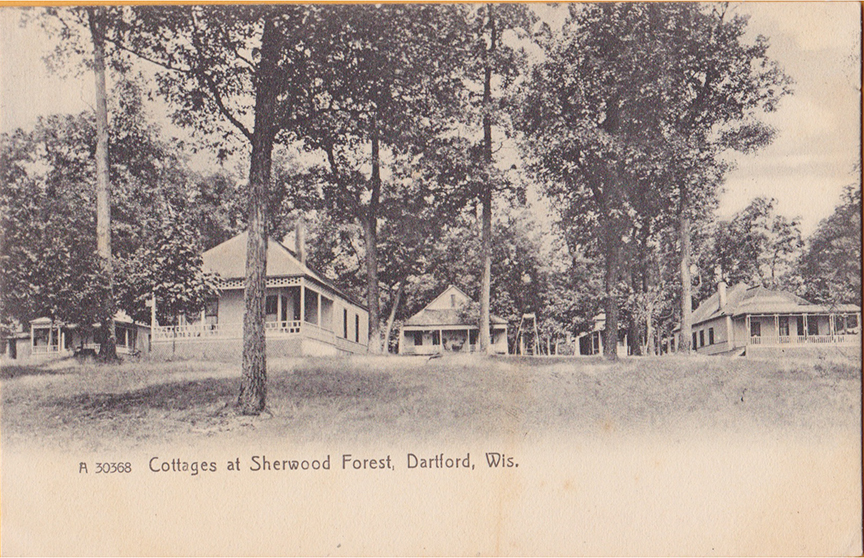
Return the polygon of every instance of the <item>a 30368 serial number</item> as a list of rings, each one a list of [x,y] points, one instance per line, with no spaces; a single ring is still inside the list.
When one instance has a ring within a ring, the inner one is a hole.
[[[95,474],[132,473],[132,464],[129,462],[95,462]],[[84,472],[80,470],[80,465],[79,468],[79,472]],[[86,465],[84,465],[85,470],[86,472]]]

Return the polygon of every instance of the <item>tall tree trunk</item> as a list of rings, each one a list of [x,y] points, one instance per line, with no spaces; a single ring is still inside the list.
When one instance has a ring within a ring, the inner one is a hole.
[[[616,295],[619,263],[620,246],[612,234],[607,234],[605,254],[606,253],[605,263],[604,286],[605,293],[604,308],[606,319],[603,334],[603,354],[606,359],[614,361],[618,359],[617,351],[618,339],[618,303]]]
[[[265,328],[266,258],[267,243],[266,216],[266,195],[271,175],[276,100],[275,75],[275,58],[279,52],[276,43],[276,28],[269,18],[265,23],[262,37],[261,60],[257,76],[254,131],[251,138],[252,149],[249,175],[248,198],[248,229],[245,288],[244,293],[244,314],[242,376],[238,404],[241,414],[257,415],[264,409],[266,401],[266,351]]]
[[[96,163],[97,223],[97,252],[100,258],[107,285],[107,289],[102,303],[101,320],[100,359],[104,361],[113,361],[117,359],[114,317],[115,312],[113,291],[114,285],[111,240],[111,192],[109,172],[109,148],[106,83],[105,74],[105,7],[89,7],[88,12],[88,20],[94,51],[95,102],[97,143],[95,157]]]
[[[606,325],[603,331],[603,356],[610,360],[618,360],[618,301],[615,295],[618,281],[618,250],[614,245],[606,248],[606,270],[603,282],[606,297],[603,303],[603,310],[606,315]]]
[[[682,185],[679,209],[680,266],[681,282],[682,289],[681,306],[680,336],[678,348],[679,353],[691,353],[692,323],[692,292],[690,268],[691,256],[689,211],[686,193],[686,189]]]
[[[377,214],[381,189],[379,139],[377,121],[373,121],[373,127],[371,140],[371,198],[363,221],[364,237],[366,245],[367,301],[369,317],[369,339],[368,352],[375,354],[380,354],[382,347],[380,324],[380,301],[378,279],[377,226]]]
[[[397,289],[388,318],[383,339],[383,345],[382,349],[384,353],[389,355],[389,340],[397,311],[403,294],[405,285],[407,281],[407,274],[399,282]]]
[[[491,295],[491,253],[492,231],[492,200],[493,186],[491,182],[492,163],[491,100],[492,65],[491,54],[496,49],[497,37],[497,28],[492,5],[487,3],[490,32],[490,43],[488,48],[483,51],[484,62],[483,125],[483,160],[487,169],[487,182],[483,187],[481,194],[482,211],[481,216],[481,283],[479,333],[479,351],[487,354],[491,352],[490,317]]]

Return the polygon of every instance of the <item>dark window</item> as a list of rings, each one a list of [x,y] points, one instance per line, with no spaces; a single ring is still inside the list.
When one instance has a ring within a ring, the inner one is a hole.
[[[704,347],[705,345],[705,334],[704,330],[700,330],[699,333],[699,343],[700,347]]]
[[[790,333],[789,328],[789,316],[781,316],[778,320],[779,336],[789,336]]]
[[[469,333],[469,344],[475,345],[477,343],[479,331],[477,330],[470,330]]]
[[[751,320],[750,333],[751,337],[761,337],[761,322],[755,320]]]
[[[275,295],[268,295],[266,298],[266,306],[265,313],[269,316],[276,316],[278,308],[278,297]]]
[[[697,332],[693,332],[692,335],[692,348],[696,349],[697,347],[698,349],[697,338]]]
[[[714,334],[714,329],[709,327],[708,332],[708,343],[709,345],[713,345],[715,341]]]
[[[348,313],[347,309],[343,309],[343,336],[346,340],[348,337]]]
[[[456,296],[455,294],[451,294],[450,297],[450,303],[451,307],[456,307]]]
[[[797,328],[797,335],[799,336],[803,336],[805,335],[804,328],[804,323],[803,318],[802,316],[798,316],[797,318],[796,316]]]
[[[853,330],[857,328],[858,326],[857,319],[857,315],[855,314],[850,314],[848,315],[847,316],[847,320],[846,325],[849,330]]]
[[[218,299],[209,299],[205,304],[205,324],[212,325],[218,323]]]
[[[318,325],[318,293],[309,289],[304,289],[304,306],[305,304],[304,312],[304,321]]]
[[[359,342],[359,327],[360,323],[359,314],[355,314],[355,342]]]
[[[440,336],[440,332],[435,330],[432,334],[432,344],[435,345],[440,345],[441,341]]]
[[[807,329],[808,331],[808,335],[819,336],[819,329],[818,318],[815,316],[809,316],[808,319],[808,325]]]
[[[423,332],[419,331],[415,331],[417,332],[413,332],[414,345],[417,346],[422,346],[423,344]]]

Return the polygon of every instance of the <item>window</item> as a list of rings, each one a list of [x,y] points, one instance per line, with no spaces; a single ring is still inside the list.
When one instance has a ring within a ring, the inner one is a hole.
[[[208,325],[214,325],[218,323],[218,299],[209,299],[205,304],[205,323]]]
[[[135,330],[126,326],[119,326],[115,326],[115,331],[116,343],[118,347],[125,347],[131,350],[135,350]]]
[[[479,331],[477,330],[470,330],[469,333],[469,344],[474,345],[478,344],[477,343]]]
[[[355,342],[359,342],[359,327],[360,323],[359,314],[355,314]]]
[[[452,307],[456,307],[456,296],[455,294],[451,294],[450,297],[450,306]]]
[[[432,344],[435,345],[439,345],[441,344],[440,333],[439,331],[434,331],[432,334]]]
[[[815,316],[808,316],[808,324],[807,328],[808,332],[808,335],[817,336],[819,335],[819,327],[818,318]]]
[[[692,348],[698,348],[697,339],[697,332],[693,332],[692,335]]]
[[[304,300],[305,310],[304,321],[318,325],[318,293],[309,289],[304,289]]]
[[[423,332],[419,331],[418,331],[413,332],[414,345],[417,346],[422,346],[423,344]]]
[[[348,337],[348,313],[347,309],[343,309],[343,336],[346,340]]]
[[[709,345],[713,345],[715,341],[714,332],[714,328],[709,328],[708,331],[708,343]]]
[[[778,328],[780,336],[789,336],[789,316],[782,316],[778,318]]]
[[[761,323],[756,320],[751,320],[750,329],[750,337],[761,337]]]
[[[266,321],[278,321],[278,295],[267,295],[265,305]]]
[[[857,314],[850,314],[845,318],[847,318],[846,327],[850,330],[854,330],[858,328],[857,318]]]
[[[803,318],[802,316],[798,316],[797,318],[796,316],[797,328],[797,335],[799,336],[803,336],[805,335],[804,328],[804,323]]]
[[[705,344],[705,331],[700,329],[699,334],[699,346],[704,348]]]

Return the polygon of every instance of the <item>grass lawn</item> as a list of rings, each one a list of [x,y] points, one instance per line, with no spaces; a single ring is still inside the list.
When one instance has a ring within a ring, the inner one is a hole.
[[[464,355],[438,359],[387,357],[282,360],[269,363],[268,411],[257,417],[238,416],[232,405],[239,389],[239,366],[209,363],[141,362],[110,366],[81,365],[71,360],[40,366],[2,368],[2,475],[3,553],[14,555],[861,555],[860,363],[840,360],[761,361],[743,358],[673,357],[625,359],[614,364],[587,358],[489,358]],[[252,455],[273,459],[333,459],[332,470],[251,472]],[[471,457],[476,469],[409,469],[408,451],[423,456]],[[153,470],[152,462],[178,460],[212,462],[219,471],[200,475]],[[394,470],[343,470],[343,456],[393,458]],[[134,473],[109,475],[94,474],[94,461],[128,461]],[[487,453],[500,451],[517,460],[519,468],[487,468]],[[80,462],[90,461],[89,475],[80,473]]]
[[[366,357],[276,360],[269,363],[267,412],[258,417],[239,416],[232,407],[239,388],[239,365],[192,362],[138,362],[109,366],[80,364],[71,359],[42,365],[1,367],[3,447],[21,444],[92,450],[108,447],[221,441],[264,440],[296,442],[401,441],[435,442],[464,436],[489,440],[551,436],[577,437],[619,433],[666,433],[717,430],[724,432],[857,431],[860,425],[861,363],[839,359],[763,361],[742,358],[676,357],[629,358],[613,364],[595,358],[488,358],[464,355],[432,360],[416,357]]]

